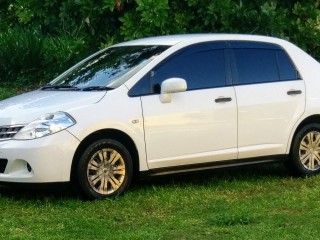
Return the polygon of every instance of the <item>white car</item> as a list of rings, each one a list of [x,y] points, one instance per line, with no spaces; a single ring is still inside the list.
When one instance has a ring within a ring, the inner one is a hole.
[[[320,172],[320,64],[306,53],[291,43],[280,39],[262,36],[223,34],[198,34],[155,37],[136,40],[118,44],[94,54],[73,67],[39,90],[23,94],[0,102],[0,182],[29,183],[74,182],[82,194],[91,199],[104,198],[120,194],[128,188],[133,177],[149,176],[221,167],[278,161],[284,161],[288,167],[298,175],[314,175]]]

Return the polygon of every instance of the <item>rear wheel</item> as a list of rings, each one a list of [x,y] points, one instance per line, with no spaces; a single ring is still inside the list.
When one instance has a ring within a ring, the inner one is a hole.
[[[77,171],[78,183],[80,190],[86,198],[93,199],[102,199],[119,195],[129,187],[133,173],[132,160],[130,154],[123,144],[113,139],[103,139],[94,142],[85,150],[81,157],[77,167]]]
[[[293,141],[291,152],[291,162],[288,163],[295,174],[302,176],[313,175],[320,173],[320,124],[316,124],[312,123],[314,124],[309,124],[302,128],[296,135]]]

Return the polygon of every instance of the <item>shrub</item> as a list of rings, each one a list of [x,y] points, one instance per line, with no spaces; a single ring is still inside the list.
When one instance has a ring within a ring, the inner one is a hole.
[[[220,0],[200,0],[99,0],[95,1],[85,0],[42,0],[1,0],[0,5],[0,82],[27,82],[37,83],[47,81],[91,52],[120,41],[143,37],[168,34],[209,32],[216,33],[243,33],[267,35],[284,38],[298,45],[316,58],[320,60],[320,16],[319,1],[309,0]]]
[[[71,37],[66,35],[58,36],[44,36],[39,30],[25,29],[15,27],[4,33],[0,33],[0,83],[5,84],[13,84],[22,86],[27,84],[32,85],[42,84],[50,80],[58,74],[65,70],[72,65],[81,60],[84,56],[88,55],[89,51],[84,41],[80,39],[74,39]]]
[[[17,76],[21,75],[30,76],[34,74],[38,75],[42,70],[44,66],[43,38],[38,31],[34,30],[25,29],[17,28],[13,28],[4,33],[0,33],[0,78],[1,82],[14,81]]]
[[[65,35],[59,36],[48,36],[44,38],[43,49],[44,53],[45,75],[45,80],[49,80],[61,73],[65,70],[81,60],[89,54],[89,49],[86,44],[84,40],[80,39],[75,39],[69,36]]]

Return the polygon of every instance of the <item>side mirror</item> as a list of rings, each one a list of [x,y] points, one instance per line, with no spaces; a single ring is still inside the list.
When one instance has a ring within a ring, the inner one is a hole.
[[[187,90],[187,84],[185,80],[181,78],[170,78],[162,82],[161,87],[160,101],[163,103],[170,103],[171,101],[171,93],[174,93],[183,92]]]

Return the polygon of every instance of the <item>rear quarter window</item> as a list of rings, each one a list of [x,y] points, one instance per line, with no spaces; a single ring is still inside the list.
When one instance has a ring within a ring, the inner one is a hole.
[[[280,80],[293,80],[298,79],[300,78],[298,72],[292,62],[288,55],[285,51],[281,50],[276,50],[277,57],[279,69],[279,76]]]

